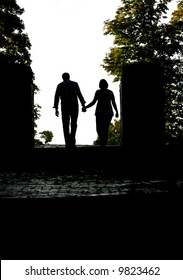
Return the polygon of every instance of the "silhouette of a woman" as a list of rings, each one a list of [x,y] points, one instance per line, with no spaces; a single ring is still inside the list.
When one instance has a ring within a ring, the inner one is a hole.
[[[113,107],[116,112],[115,116],[117,119],[119,115],[118,112],[117,106],[116,104],[114,95],[112,91],[108,89],[108,84],[106,80],[105,79],[101,79],[99,83],[99,87],[100,89],[96,91],[94,98],[92,102],[85,106],[84,105],[83,111],[86,111],[87,108],[92,107],[97,101],[96,112],[95,110],[96,120],[96,128],[98,136],[100,140],[100,145],[102,146],[106,146],[108,138],[108,134],[109,126],[113,116],[114,116],[113,109]]]

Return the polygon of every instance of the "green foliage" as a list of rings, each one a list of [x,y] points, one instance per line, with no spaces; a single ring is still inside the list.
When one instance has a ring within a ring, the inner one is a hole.
[[[15,63],[23,63],[27,65],[31,64],[30,54],[29,52],[31,45],[27,34],[24,33],[24,24],[22,20],[18,17],[24,12],[24,9],[21,9],[17,4],[15,0],[1,0],[0,5],[0,61],[4,62]]]
[[[40,115],[41,106],[39,104],[35,104],[34,107],[34,133],[35,143],[36,143],[37,129],[36,131],[37,125],[36,121],[40,118],[41,114]]]
[[[182,55],[183,49],[183,19],[182,14],[183,0],[179,1],[178,8],[173,14],[170,23],[163,23],[161,19],[166,18],[166,14],[168,9],[168,4],[172,0],[122,0],[122,6],[117,10],[114,20],[106,20],[104,27],[104,34],[114,36],[114,45],[106,55],[103,61],[103,66],[106,71],[114,76],[114,81],[120,81],[122,74],[122,68],[124,64],[136,62],[152,62],[158,64],[162,68],[164,75],[164,85],[166,96],[166,127],[167,135],[176,138],[176,136],[182,134],[182,128],[183,113],[182,104],[183,100],[182,93],[183,67],[183,59]]]
[[[119,120],[115,119],[114,121],[114,125],[112,122],[109,127],[108,140],[108,145],[121,145],[121,120]]]
[[[35,145],[43,145],[50,144],[50,143],[52,140],[54,136],[52,132],[50,131],[46,131],[48,130],[44,131],[43,131],[39,133],[36,132],[36,135],[38,138],[35,138]],[[41,139],[38,139],[39,137]],[[43,139],[44,141],[44,142],[42,141]]]
[[[183,22],[183,0],[179,0],[177,6],[177,10],[176,10],[172,13],[172,17],[170,22],[172,23],[170,24],[180,24],[178,23]]]
[[[114,123],[110,123],[108,134],[108,140],[107,145],[121,145],[122,141],[121,143],[121,120],[114,119]],[[100,145],[100,141],[98,136],[97,138],[94,142],[94,145]]]
[[[31,44],[28,35],[24,31],[25,28],[24,23],[20,18],[24,11],[24,10],[17,5],[16,0],[0,0],[0,62],[11,63],[21,63],[30,66],[32,61],[30,55]],[[40,118],[41,114],[40,115],[41,106],[35,103],[34,108],[34,128],[35,144],[39,144],[42,143],[40,140],[36,139],[37,135],[37,129],[36,131],[37,126],[36,121]],[[33,73],[33,79],[32,88],[34,95],[40,90],[34,82],[35,78]],[[47,139],[52,139],[52,137],[48,137],[48,132],[45,136],[45,142],[47,142]],[[44,136],[44,131],[43,134]]]
[[[104,59],[103,67],[111,74],[115,76],[115,80],[120,80],[122,71],[122,65],[128,63],[144,61],[148,61],[163,64],[164,61],[177,53],[180,53],[181,49],[180,43],[177,39],[177,29],[171,25],[161,23],[161,19],[165,16],[166,11],[168,10],[167,5],[170,0],[163,0],[159,1],[155,0],[133,0],[122,0],[122,7],[119,8],[116,13],[115,19],[110,21],[108,19],[105,23],[104,35],[110,35],[114,36],[114,46],[106,56]]]
[[[36,139],[35,137],[34,143],[36,146],[40,145],[44,145],[44,144],[40,139]]]
[[[45,141],[44,144],[47,144],[51,142],[53,137],[53,133],[50,131],[43,131],[38,134],[40,134],[40,138],[44,140]]]

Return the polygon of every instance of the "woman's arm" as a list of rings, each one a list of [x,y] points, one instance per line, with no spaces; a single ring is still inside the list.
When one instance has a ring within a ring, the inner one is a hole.
[[[85,109],[92,107],[97,101],[97,97],[95,93],[95,95],[93,101],[89,103],[89,104],[85,106]]]
[[[112,103],[112,104],[116,112],[116,113],[115,117],[118,118],[119,116],[119,115],[117,107],[115,100],[115,98],[113,94]]]

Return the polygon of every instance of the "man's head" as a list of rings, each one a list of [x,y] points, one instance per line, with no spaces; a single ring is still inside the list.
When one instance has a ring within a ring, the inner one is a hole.
[[[63,73],[62,76],[63,80],[65,81],[70,79],[70,77],[69,73]]]

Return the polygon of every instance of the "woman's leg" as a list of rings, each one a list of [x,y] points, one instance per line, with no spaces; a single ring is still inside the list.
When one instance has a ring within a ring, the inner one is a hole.
[[[108,134],[109,126],[111,121],[111,117],[105,117],[107,118],[101,117],[96,116],[96,125],[97,133],[100,139],[100,145],[102,146],[106,146],[107,144],[108,138]]]

